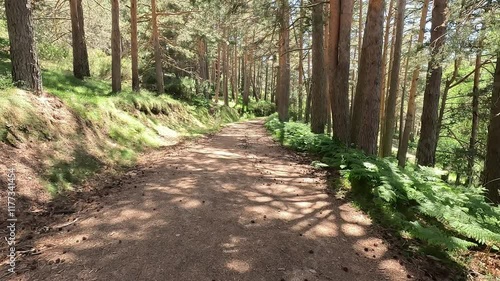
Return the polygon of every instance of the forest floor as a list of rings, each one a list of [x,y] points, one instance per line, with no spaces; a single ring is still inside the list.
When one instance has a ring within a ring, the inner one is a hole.
[[[105,184],[94,193],[80,196],[79,202],[66,207],[74,211],[52,214],[44,220],[37,220],[38,229],[27,238],[30,245],[18,261],[17,276],[3,276],[7,265],[3,264],[0,279],[7,280],[191,280],[301,281],[308,280],[430,280],[425,261],[406,259],[396,245],[392,245],[381,229],[373,225],[368,217],[348,203],[331,195],[325,171],[312,168],[310,159],[283,148],[270,137],[264,128],[262,120],[229,124],[217,134],[162,150],[147,153],[139,160],[139,164],[111,184]]]

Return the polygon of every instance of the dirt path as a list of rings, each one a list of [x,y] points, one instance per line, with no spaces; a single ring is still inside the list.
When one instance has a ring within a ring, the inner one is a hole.
[[[324,174],[311,168],[308,161],[280,147],[267,135],[260,120],[230,125],[214,136],[169,150],[151,153],[141,160],[141,168],[131,171],[120,190],[102,198],[98,208],[86,210],[78,214],[79,221],[75,224],[47,234],[36,240],[35,247],[44,251],[36,259],[36,266],[15,278],[22,280],[163,280],[182,281],[215,280],[219,281],[242,280],[254,281],[355,280],[407,280],[418,274],[397,259],[372,228],[368,219],[349,205],[327,195]]]

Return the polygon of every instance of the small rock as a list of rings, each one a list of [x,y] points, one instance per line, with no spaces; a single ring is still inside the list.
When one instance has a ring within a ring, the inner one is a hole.
[[[350,271],[349,270],[348,268],[344,266],[343,268],[342,266],[342,270],[346,272]]]
[[[313,250],[309,250],[309,254],[314,254],[314,251]]]

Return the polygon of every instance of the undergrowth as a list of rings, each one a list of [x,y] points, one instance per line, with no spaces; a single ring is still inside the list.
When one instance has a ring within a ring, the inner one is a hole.
[[[495,207],[487,203],[484,194],[485,190],[480,187],[469,187],[453,186],[444,182],[440,178],[442,171],[436,169],[409,165],[406,169],[399,168],[395,159],[387,158],[383,159],[373,156],[367,156],[361,151],[347,147],[325,135],[312,134],[308,125],[294,122],[281,123],[274,114],[266,121],[266,126],[282,144],[295,150],[309,152],[319,156],[321,160],[313,162],[315,166],[332,168],[340,172],[341,179],[336,182],[342,184],[339,189],[348,189],[349,197],[373,218],[397,232],[404,238],[414,240],[417,248],[429,254],[442,258],[452,258],[454,254],[473,248],[481,248],[492,251],[498,251],[500,244],[500,207]]]
[[[188,138],[216,131],[221,125],[239,120],[238,112],[232,108],[215,105],[199,106],[176,100],[168,95],[157,95],[144,90],[139,93],[126,90],[130,85],[124,85],[124,91],[116,94],[112,93],[108,82],[90,77],[84,81],[74,78],[69,71],[45,69],[43,73],[44,90],[49,94],[38,97],[20,90],[4,87],[0,96],[0,141],[16,147],[27,145],[45,147],[35,150],[38,158],[42,160],[42,178],[47,188],[52,195],[62,194],[103,168],[115,168],[133,165],[137,158],[138,154],[146,150],[174,144],[182,138]]]

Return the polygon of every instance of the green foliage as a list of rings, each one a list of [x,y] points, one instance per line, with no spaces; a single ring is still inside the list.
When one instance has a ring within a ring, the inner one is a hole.
[[[265,117],[270,115],[276,111],[276,107],[275,104],[269,101],[264,100],[260,100],[256,102],[251,102],[249,105],[249,111],[253,113],[256,117]]]
[[[266,121],[266,126],[284,145],[297,150],[311,152],[322,157],[320,165],[316,162],[315,166],[333,168],[339,170],[342,177],[349,181],[353,199],[371,215],[390,227],[406,233],[410,236],[438,249],[451,251],[462,250],[475,246],[484,245],[496,248],[500,247],[500,207],[494,207],[486,202],[483,189],[479,187],[468,188],[451,186],[441,180],[442,171],[437,169],[411,166],[402,170],[393,159],[383,159],[364,155],[361,151],[346,147],[324,135],[311,134],[309,127],[305,124],[291,122],[282,124],[274,114]]]

